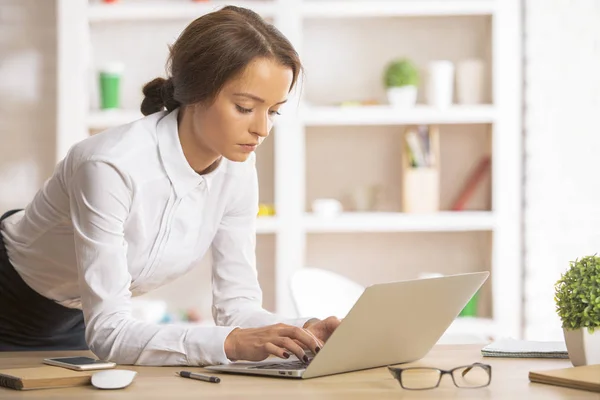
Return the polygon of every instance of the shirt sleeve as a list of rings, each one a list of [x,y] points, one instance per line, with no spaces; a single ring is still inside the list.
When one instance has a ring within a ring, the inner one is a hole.
[[[253,157],[251,161],[252,169],[251,176],[240,179],[236,189],[235,197],[225,212],[212,244],[213,268],[212,272],[213,280],[213,316],[216,323],[221,326],[238,326],[244,328],[264,326],[279,323],[285,323],[296,326],[302,327],[309,318],[291,319],[269,312],[262,308],[262,292],[258,281],[255,252],[256,244],[256,219],[258,211],[258,181]]]
[[[127,244],[124,234],[124,227],[132,201],[132,184],[128,177],[113,165],[100,161],[85,161],[76,171],[68,184],[82,306],[86,327],[86,340],[91,350],[100,358],[122,364],[151,365],[201,365],[225,363],[229,362],[223,349],[224,340],[233,328],[221,327],[198,327],[151,324],[134,319],[131,314],[131,296],[130,287],[132,279],[127,266]]]

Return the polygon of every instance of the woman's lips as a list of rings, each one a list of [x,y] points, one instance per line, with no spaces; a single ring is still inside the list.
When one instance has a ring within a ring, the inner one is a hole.
[[[243,150],[247,152],[251,152],[255,150],[257,148],[257,144],[242,144],[240,145]]]

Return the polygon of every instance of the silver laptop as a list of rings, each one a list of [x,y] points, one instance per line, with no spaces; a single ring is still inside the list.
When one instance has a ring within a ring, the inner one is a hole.
[[[429,352],[467,303],[489,276],[489,271],[371,285],[367,288],[317,355],[309,358],[309,363],[304,363],[293,356],[287,360],[272,358],[262,362],[237,362],[226,365],[210,366],[205,368],[214,371],[305,379],[419,360]]]

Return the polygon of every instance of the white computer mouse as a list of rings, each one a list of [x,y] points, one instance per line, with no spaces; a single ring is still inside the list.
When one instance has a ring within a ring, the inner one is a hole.
[[[94,387],[101,389],[119,389],[124,388],[130,385],[133,381],[137,373],[136,371],[117,369],[113,369],[109,370],[105,370],[97,372],[92,375],[91,382]]]

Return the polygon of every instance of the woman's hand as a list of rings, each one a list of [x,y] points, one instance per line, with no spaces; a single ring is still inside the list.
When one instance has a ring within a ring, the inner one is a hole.
[[[331,335],[340,324],[341,320],[336,317],[332,316],[322,320],[316,319],[312,319],[306,322],[303,328],[307,330],[315,336],[319,340],[323,343],[328,340]]]
[[[264,360],[270,355],[274,355],[285,359],[289,358],[291,354],[295,354],[299,359],[308,362],[308,358],[305,353],[303,347],[311,350],[316,354],[320,349],[320,344],[311,331],[285,324],[278,324],[264,327],[244,329],[238,328],[234,329],[227,337],[224,344],[224,348],[227,358],[233,361],[237,360],[258,361]]]

